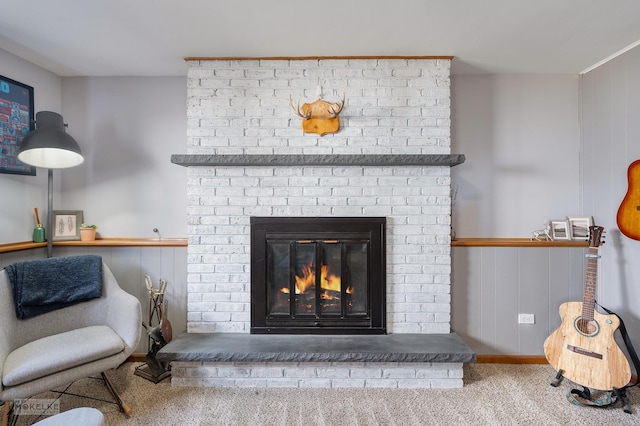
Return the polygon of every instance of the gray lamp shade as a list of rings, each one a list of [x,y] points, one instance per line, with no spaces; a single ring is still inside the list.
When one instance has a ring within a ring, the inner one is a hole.
[[[52,169],[56,169],[73,167],[83,163],[84,159],[78,144],[71,136],[66,133],[63,118],[60,114],[48,111],[41,111],[36,114],[36,129],[28,133],[21,142],[18,157],[20,161],[33,166]]]

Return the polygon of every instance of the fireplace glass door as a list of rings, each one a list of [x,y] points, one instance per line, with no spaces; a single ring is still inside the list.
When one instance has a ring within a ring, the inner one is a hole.
[[[384,333],[384,218],[308,218],[252,218],[252,333]]]
[[[367,315],[368,310],[367,301],[368,276],[367,274],[369,245],[367,241],[357,240],[306,240],[290,241],[268,240],[267,245],[267,256],[268,270],[267,283],[270,303],[268,316],[289,315],[293,317],[362,317]]]

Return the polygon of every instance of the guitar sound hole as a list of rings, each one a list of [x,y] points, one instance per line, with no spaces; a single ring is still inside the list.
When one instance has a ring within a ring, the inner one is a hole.
[[[592,336],[596,335],[599,331],[599,327],[598,323],[594,320],[589,320],[578,318],[575,323],[576,329],[582,334],[586,336]]]

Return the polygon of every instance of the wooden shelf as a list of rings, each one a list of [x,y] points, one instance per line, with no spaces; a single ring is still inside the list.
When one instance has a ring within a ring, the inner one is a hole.
[[[94,241],[58,241],[53,243],[54,246],[90,246],[113,247],[187,247],[187,238],[162,238],[164,239],[152,238],[147,239],[141,238],[99,238]]]
[[[577,247],[588,248],[588,242],[584,241],[534,241],[524,238],[459,238],[451,242],[452,247]],[[153,238],[100,238],[93,241],[57,241],[53,243],[54,246],[117,247],[187,247],[187,238],[165,238],[161,239]],[[0,244],[0,253],[10,252],[24,250],[46,247],[46,242],[42,243],[24,242]]]
[[[457,238],[450,243],[454,247],[579,247],[588,248],[588,241],[537,241],[524,238]]]
[[[24,250],[37,248],[42,247],[46,247],[46,242],[42,243],[36,243],[28,241],[29,242],[20,242],[14,243],[0,244],[0,253],[10,252]]]
[[[187,238],[162,238],[164,239],[152,238],[148,239],[144,238],[100,238],[93,241],[59,241],[53,242],[53,246],[82,246],[89,247],[93,246],[102,247],[187,247]],[[17,243],[0,244],[0,253],[10,252],[44,247],[48,246],[46,242],[41,243],[25,242],[17,242]]]

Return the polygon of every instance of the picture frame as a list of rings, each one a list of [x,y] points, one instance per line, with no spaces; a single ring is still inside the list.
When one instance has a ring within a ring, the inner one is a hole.
[[[83,222],[83,210],[55,210],[51,213],[53,214],[53,224],[52,241],[71,241],[80,240],[80,227]]]
[[[0,173],[18,174],[36,176],[36,167],[24,163],[17,158],[22,140],[34,128],[34,92],[33,87],[0,75]]]
[[[593,217],[589,216],[583,217],[568,217],[568,221],[570,225],[572,238],[574,240],[588,240],[590,231],[589,232],[589,228],[594,225]]]
[[[567,218],[563,219],[559,219],[551,220],[551,235],[554,240],[572,240],[571,227]]]

